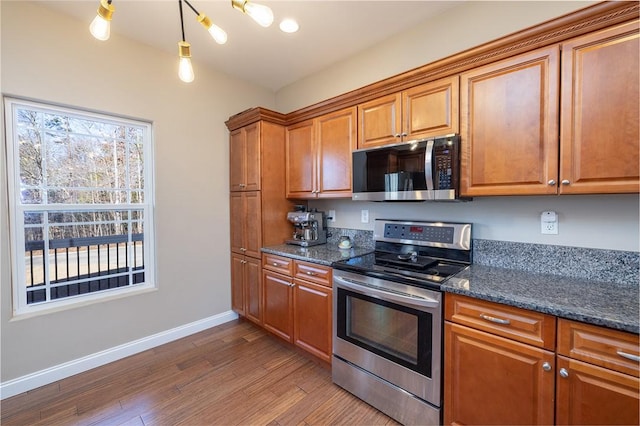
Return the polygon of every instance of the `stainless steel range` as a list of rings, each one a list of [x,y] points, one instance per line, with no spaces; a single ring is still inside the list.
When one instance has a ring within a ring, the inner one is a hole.
[[[441,377],[443,314],[441,284],[472,263],[471,224],[465,223],[424,222],[389,220],[376,220],[374,232],[375,252],[358,257],[334,263],[333,349],[332,368],[332,381],[403,424],[441,424]]]

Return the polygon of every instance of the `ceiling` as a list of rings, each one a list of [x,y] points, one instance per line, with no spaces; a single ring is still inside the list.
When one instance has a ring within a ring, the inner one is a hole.
[[[259,0],[255,2],[271,7],[275,17],[274,24],[268,28],[261,27],[249,17],[231,7],[231,0],[190,0],[191,4],[228,33],[228,43],[219,46],[195,19],[196,15],[184,4],[186,40],[192,45],[191,52],[194,63],[210,67],[274,91],[328,67],[397,34],[407,30],[432,17],[460,4],[456,1],[434,1],[304,0],[291,1]],[[111,27],[112,36],[118,34],[165,51],[177,57],[178,51],[177,43],[181,38],[178,0],[112,0],[115,11]],[[45,0],[38,3],[86,22],[89,37],[88,25],[95,15],[100,0],[79,0],[71,1]],[[278,27],[280,20],[289,17],[296,18],[301,28],[296,34],[282,33]]]

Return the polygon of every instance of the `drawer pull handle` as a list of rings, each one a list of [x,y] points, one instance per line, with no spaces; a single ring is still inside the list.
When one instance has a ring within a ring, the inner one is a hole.
[[[626,353],[622,351],[619,350],[615,352],[622,357],[636,362],[640,362],[640,356],[635,355]]]
[[[551,364],[548,362],[544,362],[542,366],[543,370],[547,372],[551,371],[552,369]]]
[[[561,368],[559,371],[559,375],[563,378],[565,378],[569,377],[569,373],[565,368]]]
[[[271,264],[275,267],[281,266],[278,264],[280,263],[275,262],[274,262]]]
[[[317,274],[311,271],[307,271],[306,274],[310,276],[316,276]]]
[[[510,320],[497,318],[484,314],[480,314],[480,317],[485,320],[491,322],[503,325],[510,325]]]

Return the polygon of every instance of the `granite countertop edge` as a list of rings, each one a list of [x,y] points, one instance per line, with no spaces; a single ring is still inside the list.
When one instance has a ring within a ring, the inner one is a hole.
[[[569,319],[633,333],[640,334],[639,297],[639,287],[637,283],[606,282],[539,273],[480,265],[472,265],[445,282],[442,286],[443,291],[495,302]]]
[[[319,264],[327,266],[331,266],[336,261],[347,259],[366,254],[374,250],[370,248],[353,247],[349,249],[340,249],[335,245],[327,244],[305,247],[294,245],[283,244],[274,246],[262,247],[261,251],[265,253],[273,254],[300,260]]]
[[[635,283],[602,282],[556,275],[535,273],[518,270],[474,264],[442,284],[442,291],[466,296],[530,310],[560,317],[633,333],[640,334],[639,296],[639,284]],[[355,247],[347,250],[339,249],[336,245],[326,244],[306,248],[293,245],[282,244],[276,246],[262,247],[262,252],[278,255],[332,267],[333,262],[370,253],[374,249]]]

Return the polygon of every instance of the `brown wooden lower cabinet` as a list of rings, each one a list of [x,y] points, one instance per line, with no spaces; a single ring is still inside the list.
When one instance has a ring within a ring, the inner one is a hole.
[[[638,425],[640,421],[639,335],[564,319],[459,295],[447,294],[445,298],[444,424],[521,424],[614,425],[629,424]]]
[[[263,303],[263,324],[264,328],[287,341],[294,344],[326,362],[330,362],[332,347],[332,271],[330,267],[286,258],[273,255],[265,255],[263,259],[262,291]]]
[[[529,424],[552,424],[554,420],[554,359],[556,355],[552,352],[456,324],[446,322],[445,327],[444,424]]]
[[[295,279],[294,296],[294,343],[326,362],[330,362],[332,347],[332,289],[322,285]]]
[[[239,314],[260,325],[262,324],[262,311],[261,260],[236,253],[231,254],[232,309]]]
[[[564,425],[638,425],[640,421],[639,389],[640,383],[638,378],[611,370],[568,358],[559,355],[557,362],[557,386],[556,423]]]
[[[293,320],[293,286],[291,277],[268,271],[263,271],[263,324],[264,328],[287,341],[292,342],[294,325]]]

